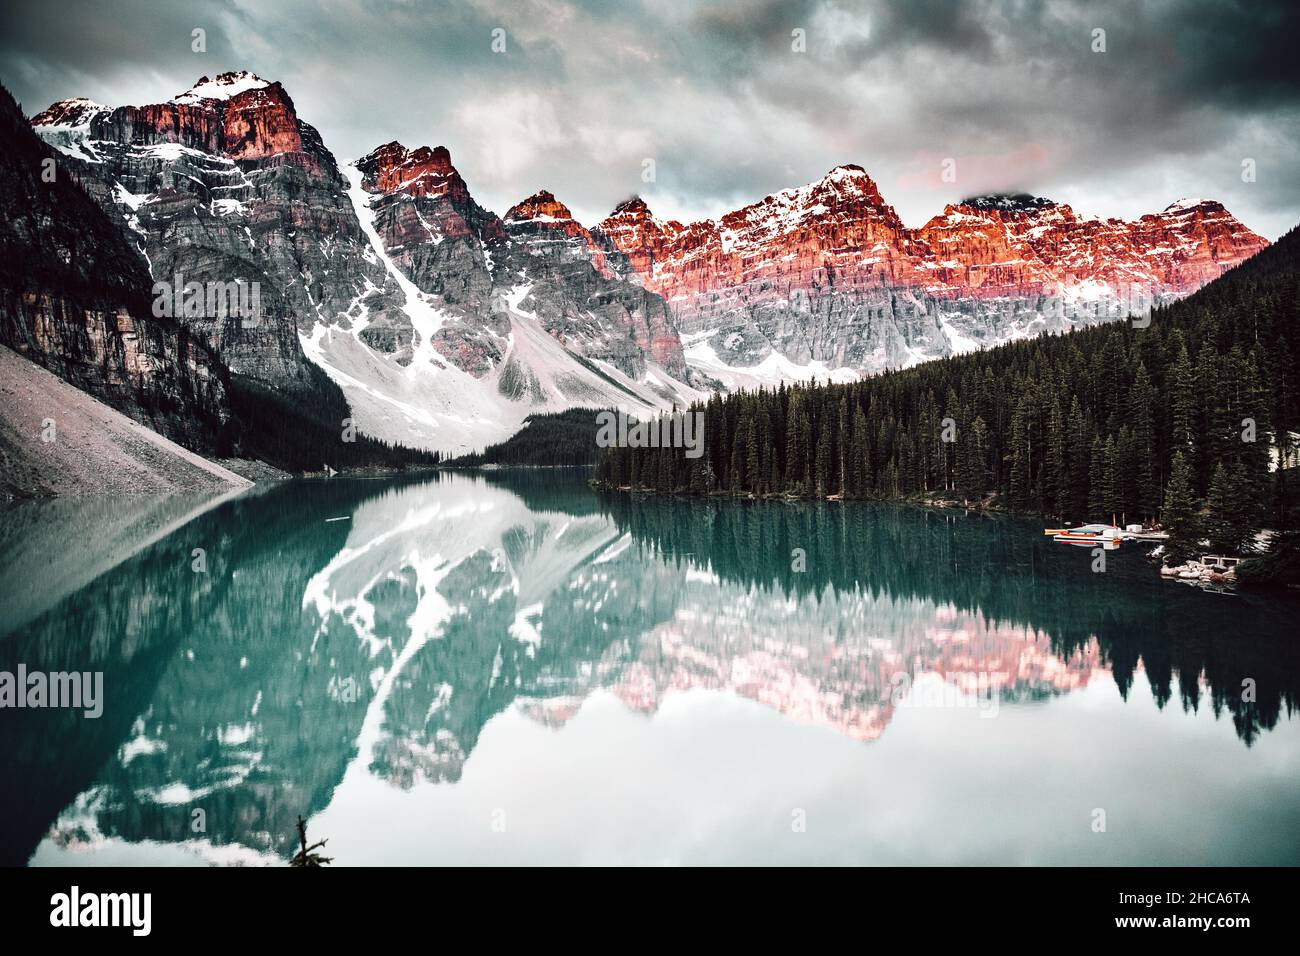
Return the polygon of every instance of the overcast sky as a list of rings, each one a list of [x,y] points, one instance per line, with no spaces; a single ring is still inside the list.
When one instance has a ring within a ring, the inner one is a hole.
[[[622,199],[639,192],[658,215],[688,219],[719,214],[782,188],[813,180],[841,162],[863,165],[909,225],[918,225],[957,198],[990,191],[1026,191],[1069,203],[1079,212],[1134,217],[1184,197],[1218,198],[1249,226],[1272,240],[1300,221],[1300,74],[1292,47],[1300,33],[1300,4],[1292,0],[1105,0],[1101,2],[766,0],[701,3],[682,0],[468,0],[439,2],[264,0],[6,0],[0,37],[0,78],[31,114],[59,99],[82,95],[110,105],[156,103],[187,89],[200,75],[245,68],[281,83],[341,162],[385,143],[445,145],[477,200],[500,213],[538,188],[548,188],[591,225]],[[207,31],[207,53],[191,51],[191,30]],[[1255,161],[1256,182],[1242,182],[1244,159]],[[943,181],[944,160],[955,160],[956,182]],[[505,52],[493,52],[493,30],[504,30]],[[642,182],[646,159],[654,160],[655,181]],[[1105,52],[1094,52],[1096,29],[1105,30]]]

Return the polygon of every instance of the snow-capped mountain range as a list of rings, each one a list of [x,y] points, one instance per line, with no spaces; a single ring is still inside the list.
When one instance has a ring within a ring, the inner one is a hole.
[[[690,364],[741,384],[800,367],[873,372],[1084,324],[1116,319],[1186,295],[1268,244],[1212,200],[1182,201],[1132,222],[1080,216],[1068,206],[1032,196],[977,197],[952,204],[918,229],[907,228],[861,166],[844,165],[806,186],[784,190],[717,219],[687,225],[655,218],[641,198],[627,200],[595,228],[596,235],[627,258],[629,276],[664,296],[675,311]]]
[[[629,199],[589,230],[551,193],[541,189],[500,216],[478,204],[445,148],[387,143],[342,168],[281,86],[245,71],[207,77],[164,103],[110,108],[84,99],[63,100],[31,118],[31,124],[146,258],[154,280],[260,282],[263,322],[208,318],[186,319],[238,374],[291,394],[320,366],[344,391],[359,429],[378,438],[445,451],[468,451],[512,435],[528,414],[577,406],[619,407],[642,414],[689,402],[710,390],[814,377],[845,379],[1084,323],[1112,320],[1189,293],[1268,244],[1212,200],[1183,201],[1134,221],[1081,217],[1068,206],[1029,196],[982,197],[953,204],[918,229],[906,227],[861,166],[841,165],[813,184],[781,191],[718,219],[688,224],[657,219],[640,198]]]

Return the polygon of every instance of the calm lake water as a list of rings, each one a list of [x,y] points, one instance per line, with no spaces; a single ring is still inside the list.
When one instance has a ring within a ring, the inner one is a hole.
[[[103,671],[103,715],[96,720],[68,710],[0,709],[0,864],[284,863],[295,849],[298,814],[339,865],[537,863],[1300,864],[1300,606],[1289,600],[1211,594],[1160,580],[1135,547],[1108,554],[1105,573],[1093,573],[1091,552],[1050,543],[1035,522],[891,506],[687,501],[593,494],[579,472],[291,482],[230,499],[134,499],[27,503],[0,510],[0,671]]]

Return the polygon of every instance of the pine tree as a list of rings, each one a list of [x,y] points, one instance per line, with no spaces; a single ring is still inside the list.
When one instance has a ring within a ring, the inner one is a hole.
[[[833,457],[831,424],[829,416],[823,415],[817,443],[815,463],[815,494],[819,497],[826,496],[831,485],[834,466]]]
[[[1033,493],[1032,484],[1032,452],[1030,434],[1028,396],[1017,404],[1011,423],[1011,480],[1009,497],[1011,507],[1018,510],[1025,510],[1030,507]]]
[[[985,489],[985,449],[987,441],[987,428],[983,419],[978,415],[965,430],[959,440],[958,459],[961,466],[958,471],[959,491],[966,503],[983,501]]]
[[[922,396],[918,420],[919,447],[917,449],[917,468],[922,489],[929,490],[941,469],[939,463],[942,454],[940,438],[940,423],[932,390],[927,390]]]
[[[808,437],[810,427],[804,407],[802,392],[791,390],[786,459],[786,489],[796,494],[808,491],[803,480],[803,469],[812,450],[809,446]]]
[[[1117,491],[1117,456],[1116,443],[1113,436],[1108,436],[1103,447],[1103,483],[1101,492],[1103,520],[1112,521],[1120,509]]]
[[[738,443],[744,448],[744,475],[741,491],[757,492],[760,483],[759,458],[759,447],[757,441],[754,417],[754,410],[752,406],[745,409],[746,413],[740,426],[740,439]]]
[[[1132,504],[1137,514],[1144,518],[1150,517],[1158,510],[1159,498],[1155,467],[1156,454],[1154,416],[1155,396],[1153,387],[1145,364],[1139,360],[1129,398],[1128,421],[1132,434],[1133,474],[1134,487]]]
[[[1234,489],[1227,470],[1221,461],[1215,465],[1208,491],[1204,529],[1211,550],[1222,553],[1235,554],[1238,550],[1241,539],[1241,532],[1234,524],[1236,516],[1235,498],[1240,489]]]
[[[766,494],[776,489],[770,484],[772,444],[771,421],[768,406],[767,395],[764,391],[758,397],[754,428],[754,456],[750,464],[754,490],[760,494]]]
[[[1232,427],[1241,429],[1234,437],[1239,448],[1238,459],[1243,469],[1239,492],[1244,504],[1243,511],[1250,527],[1259,528],[1269,519],[1269,503],[1271,488],[1270,466],[1272,453],[1270,438],[1274,431],[1269,406],[1267,393],[1260,379],[1260,358],[1255,350],[1244,363],[1240,384],[1242,397],[1239,417]]]
[[[1223,377],[1213,341],[1207,338],[1202,344],[1196,358],[1194,376],[1198,401],[1195,452],[1192,460],[1196,489],[1200,494],[1206,491],[1216,463],[1232,448],[1227,430],[1227,421],[1221,404],[1224,388],[1221,383]]]
[[[1075,520],[1080,520],[1087,516],[1089,499],[1089,469],[1091,462],[1087,440],[1088,429],[1077,394],[1072,397],[1071,410],[1068,419],[1066,445],[1069,475],[1068,482],[1068,507],[1062,516]]]
[[[1043,493],[1046,509],[1058,516],[1064,515],[1069,509],[1069,485],[1066,460],[1065,427],[1059,401],[1054,399],[1048,421],[1047,448],[1043,471]]]
[[[854,411],[850,452],[850,472],[851,494],[855,497],[866,497],[869,491],[870,471],[868,448],[868,428],[866,416],[861,407],[857,406]]]
[[[844,393],[840,398],[837,423],[837,438],[836,445],[838,494],[847,498],[849,489],[849,466],[848,462],[851,452],[850,418],[849,413],[848,394]]]
[[[1166,486],[1162,511],[1162,522],[1169,536],[1166,546],[1167,563],[1178,565],[1185,563],[1199,551],[1201,534],[1199,524],[1196,499],[1192,485],[1192,471],[1183,450],[1174,453],[1169,482]]]
[[[1195,455],[1196,419],[1196,399],[1191,361],[1180,331],[1176,330],[1171,337],[1171,347],[1175,349],[1175,358],[1169,374],[1169,384],[1168,388],[1171,418],[1171,441],[1173,451],[1182,451],[1189,460]]]
[[[1090,453],[1089,481],[1087,503],[1087,517],[1094,520],[1101,520],[1105,514],[1107,505],[1106,494],[1106,470],[1105,447],[1099,435],[1093,438]]]

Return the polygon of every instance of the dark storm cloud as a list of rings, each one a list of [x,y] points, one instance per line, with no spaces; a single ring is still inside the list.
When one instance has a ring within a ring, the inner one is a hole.
[[[1300,3],[1262,3],[1227,0],[1202,0],[1188,5],[1172,44],[1180,55],[1180,74],[1185,91],[1197,99],[1229,107],[1259,108],[1278,104],[1294,106],[1300,81],[1300,70],[1295,61],[1296,38],[1300,36]]]
[[[955,4],[946,0],[912,0],[906,3],[881,7],[881,26],[875,46],[896,48],[919,44],[927,44],[962,56],[983,58],[992,54],[994,20],[988,7],[982,9],[980,4]],[[1016,14],[1024,15],[1023,9]]]
[[[158,101],[187,88],[198,76],[243,67],[282,82],[340,159],[352,158],[387,140],[447,145],[478,199],[500,211],[539,187],[549,188],[589,222],[635,191],[665,214],[716,213],[783,187],[814,179],[839,162],[863,164],[908,221],[918,223],[961,196],[992,189],[1027,190],[1070,202],[1083,212],[1134,217],[1189,194],[1219,197],[1245,222],[1272,238],[1300,220],[1300,98],[1289,46],[1300,32],[1300,5],[1288,1],[1172,0],[1157,3],[907,0],[755,0],[720,3],[582,0],[470,0],[456,3],[203,0],[194,3],[98,2],[37,3],[10,2],[0,43],[0,77],[32,112],[59,98],[84,94],[108,103]],[[208,53],[191,53],[190,30],[207,29]],[[1241,181],[1243,159],[1257,163],[1258,182]],[[944,159],[956,161],[957,183],[938,176]],[[491,33],[506,31],[507,53],[492,52]],[[1092,51],[1092,30],[1106,30],[1106,53]],[[641,181],[646,159],[655,160],[656,181]],[[795,29],[804,31],[806,53],[791,49]]]

